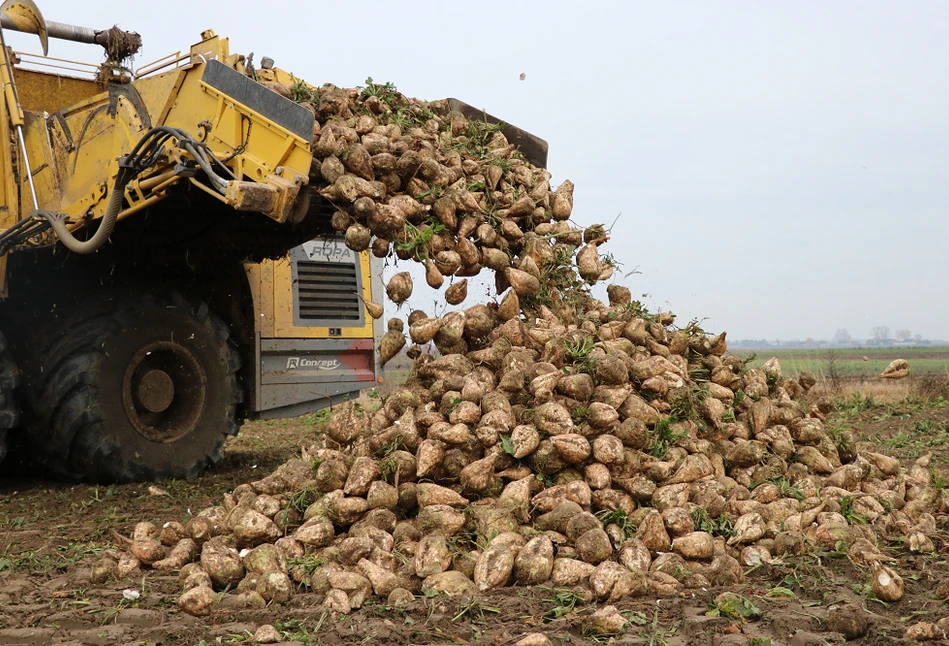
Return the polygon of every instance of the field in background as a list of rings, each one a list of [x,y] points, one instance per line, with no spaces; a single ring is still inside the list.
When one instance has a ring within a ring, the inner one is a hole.
[[[910,348],[830,348],[805,350],[799,349],[785,349],[738,350],[731,353],[746,359],[754,356],[749,365],[759,367],[770,358],[777,357],[785,375],[794,376],[803,371],[813,372],[820,378],[829,378],[833,361],[838,375],[843,378],[870,379],[876,377],[895,359],[904,359],[910,362],[912,375],[949,375],[949,347],[914,347]]]

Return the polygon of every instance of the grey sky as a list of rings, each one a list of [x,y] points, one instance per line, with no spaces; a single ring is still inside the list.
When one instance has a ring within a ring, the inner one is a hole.
[[[484,0],[474,3],[361,2],[264,4],[244,1],[139,3],[39,0],[46,19],[103,28],[113,24],[142,33],[145,45],[137,65],[189,47],[206,27],[230,37],[232,51],[271,56],[278,65],[315,84],[361,85],[367,77],[395,83],[403,93],[431,100],[454,95],[547,139],[554,185],[568,178],[576,183],[574,218],[581,225],[618,220],[607,248],[634,275],[620,280],[652,305],[675,311],[681,319],[706,318],[705,329],[728,330],[731,338],[830,338],[838,327],[848,328],[855,338],[867,338],[872,327],[883,324],[931,337],[949,338],[949,303],[941,292],[949,264],[944,253],[949,205],[949,47],[946,43],[949,4],[932,0],[908,2],[527,2]],[[51,41],[51,55],[99,61],[94,50]],[[14,36],[14,45],[36,52],[35,39]]]

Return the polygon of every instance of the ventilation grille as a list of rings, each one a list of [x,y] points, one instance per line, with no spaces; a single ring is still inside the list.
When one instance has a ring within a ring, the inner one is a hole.
[[[297,267],[297,301],[299,309],[299,318],[303,320],[359,321],[361,317],[361,303],[356,294],[358,288],[356,264],[346,264],[306,261],[299,261]]]

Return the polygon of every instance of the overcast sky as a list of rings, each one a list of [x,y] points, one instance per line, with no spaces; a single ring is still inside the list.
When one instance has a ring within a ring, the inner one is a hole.
[[[367,77],[392,82],[405,94],[425,99],[457,96],[549,141],[553,185],[567,178],[576,183],[574,218],[581,225],[618,220],[607,249],[634,275],[620,280],[654,307],[673,310],[682,320],[704,317],[706,330],[728,330],[730,338],[828,338],[844,327],[856,338],[867,338],[875,325],[909,329],[926,337],[949,338],[949,300],[945,296],[949,231],[949,3],[935,1],[659,2],[497,2],[308,2],[265,4],[243,0],[151,3],[92,0],[38,0],[46,19],[103,29],[115,24],[144,36],[138,65],[190,46],[207,27],[230,37],[232,51],[272,57],[279,66],[315,84],[362,85]],[[52,41],[49,55],[100,61],[98,50]],[[35,37],[11,36],[14,46],[36,52]]]

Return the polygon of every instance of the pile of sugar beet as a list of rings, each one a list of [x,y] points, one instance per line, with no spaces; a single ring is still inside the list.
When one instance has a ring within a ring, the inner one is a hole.
[[[468,296],[466,278],[489,268],[496,278],[498,300],[434,317],[418,310],[390,321],[379,353],[388,361],[407,345],[415,365],[411,381],[375,406],[353,401],[335,409],[319,441],[260,481],[242,484],[186,523],[139,523],[121,550],[110,550],[91,572],[94,582],[127,577],[140,569],[179,571],[181,611],[201,616],[216,607],[262,607],[303,593],[318,594],[327,609],[345,613],[376,596],[399,604],[426,590],[457,596],[515,584],[582,587],[596,600],[607,601],[739,583],[746,569],[810,549],[843,550],[866,570],[879,600],[898,601],[904,584],[881,540],[899,537],[908,551],[930,553],[949,512],[949,499],[932,487],[926,456],[907,469],[888,455],[855,452],[852,438],[831,438],[824,426],[829,404],[806,395],[816,380],[808,374],[786,379],[774,359],[758,370],[726,352],[725,334],[711,337],[694,324],[677,327],[673,315],[647,313],[624,286],[608,286],[608,305],[591,296],[590,284],[611,278],[613,264],[597,250],[608,238],[602,225],[581,229],[571,224],[572,183],[551,191],[549,172],[528,163],[496,127],[451,112],[448,103],[411,101],[387,86],[345,91],[329,85],[300,97],[317,115],[312,182],[338,209],[332,223],[352,249],[424,263],[427,282],[435,289],[450,281],[444,300],[457,306]],[[388,299],[401,306],[412,294],[412,278],[404,271],[387,284]],[[620,616],[597,612],[603,633]],[[365,303],[376,319],[384,313],[381,304]]]

